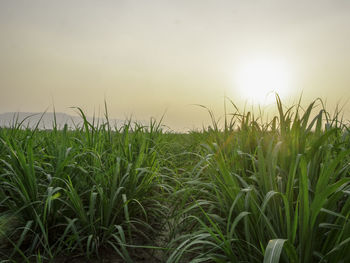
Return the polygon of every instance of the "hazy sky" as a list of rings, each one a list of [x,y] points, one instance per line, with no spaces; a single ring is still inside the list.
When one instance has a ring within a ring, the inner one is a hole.
[[[303,91],[304,101],[308,102],[318,97],[328,100],[331,109],[336,102],[345,103],[350,97],[350,1],[346,0],[264,0],[243,0],[239,1],[203,0],[170,1],[162,0],[111,0],[97,1],[0,0],[0,112],[17,111],[42,111],[54,104],[57,111],[72,113],[71,106],[80,106],[90,114],[98,111],[106,97],[111,117],[120,118],[132,114],[138,119],[147,119],[151,116],[160,117],[166,110],[165,123],[176,129],[197,127],[209,116],[203,110],[192,104],[204,104],[219,114],[223,106],[223,99],[225,94],[241,106],[247,100],[235,78],[245,64],[250,69],[255,57],[267,61],[282,61],[288,72],[288,90],[285,100],[291,101]],[[252,70],[251,79],[257,78]]]

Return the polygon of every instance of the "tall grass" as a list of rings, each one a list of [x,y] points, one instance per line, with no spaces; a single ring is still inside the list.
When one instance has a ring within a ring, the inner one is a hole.
[[[0,228],[2,241],[10,249],[3,251],[3,257],[15,260],[30,261],[40,254],[43,259],[50,260],[64,253],[70,253],[76,256],[83,255],[87,257],[96,256],[104,248],[113,248],[127,262],[132,262],[132,258],[125,246],[141,243],[143,245],[152,243],[148,240],[154,235],[154,227],[163,212],[158,201],[158,197],[162,182],[159,172],[160,165],[156,147],[162,140],[159,124],[153,121],[146,127],[128,122],[115,133],[107,122],[97,126],[88,122],[83,112],[80,110],[85,126],[70,131],[67,126],[61,131],[57,130],[55,125],[53,131],[20,130],[16,127],[9,129],[1,129],[0,138],[1,163],[0,168],[0,201],[1,223],[8,226]]]
[[[60,131],[55,122],[51,131],[23,128],[17,123],[11,128],[0,128],[0,257],[9,262],[49,262],[64,255],[103,259],[112,250],[123,262],[138,262],[137,254],[141,251],[148,253],[147,260],[158,262],[350,262],[350,198],[350,127],[343,122],[338,111],[332,117],[318,99],[304,109],[299,104],[286,108],[277,95],[276,102],[278,114],[268,122],[248,111],[241,112],[233,103],[233,114],[225,114],[222,129],[211,111],[212,123],[210,128],[186,134],[164,133],[159,123],[152,120],[147,127],[128,121],[120,128],[111,127],[106,108],[105,121],[88,121],[83,111],[79,110],[84,124],[72,130],[66,126]]]
[[[229,123],[235,123],[235,128],[226,128],[223,132],[219,129],[216,121],[204,140],[201,166],[197,169],[200,175],[196,172],[190,173],[182,185],[186,189],[187,203],[182,207],[183,215],[179,221],[184,229],[173,242],[178,247],[170,256],[168,262],[182,262],[185,253],[192,262],[294,262],[346,262],[350,260],[349,250],[350,246],[350,226],[349,221],[350,209],[349,188],[350,176],[349,167],[350,139],[348,129],[336,116],[332,120],[324,108],[311,118],[316,101],[303,110],[300,105],[285,109],[277,95],[278,114],[269,125],[259,125],[252,113],[236,113]]]

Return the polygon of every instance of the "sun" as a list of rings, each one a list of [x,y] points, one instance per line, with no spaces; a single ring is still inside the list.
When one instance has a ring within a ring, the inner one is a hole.
[[[241,63],[236,73],[235,80],[235,86],[243,100],[255,105],[255,104],[264,105],[274,102],[276,93],[282,98],[287,96],[290,91],[290,71],[287,64],[281,60],[263,58],[265,59],[255,59]]]

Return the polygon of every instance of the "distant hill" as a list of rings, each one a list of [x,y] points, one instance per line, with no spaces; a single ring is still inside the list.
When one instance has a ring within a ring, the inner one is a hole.
[[[52,112],[41,113],[25,112],[17,112],[19,113],[12,112],[9,112],[0,114],[0,127],[12,127],[16,123],[18,124],[22,122],[21,127],[23,128],[27,127],[34,128],[39,121],[38,127],[41,129],[52,129],[54,124],[54,113]],[[64,113],[59,112],[55,113],[57,126],[61,130],[66,123],[69,128],[73,128],[77,126],[81,126],[83,122],[82,117],[78,116],[74,116]],[[110,119],[111,126],[116,127],[120,127],[124,122],[124,120],[116,119]],[[95,118],[95,125],[99,121],[100,123],[106,121],[102,118],[99,119]],[[92,122],[93,118],[87,117],[88,121]]]

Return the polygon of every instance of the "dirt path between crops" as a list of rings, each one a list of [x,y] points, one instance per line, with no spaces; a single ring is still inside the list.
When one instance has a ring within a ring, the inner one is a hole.
[[[91,259],[89,260],[82,256],[77,257],[71,256],[70,257],[64,256],[55,259],[52,263],[126,263],[119,254],[111,249],[100,252],[100,259]],[[163,263],[167,261],[167,256],[164,250],[160,249],[135,248],[130,250],[129,254],[132,259],[134,263]],[[167,246],[168,239],[170,232],[166,223],[157,236],[156,240],[154,240],[154,246],[164,248]],[[143,243],[141,242],[137,242],[138,244]]]

